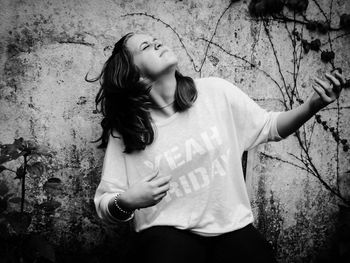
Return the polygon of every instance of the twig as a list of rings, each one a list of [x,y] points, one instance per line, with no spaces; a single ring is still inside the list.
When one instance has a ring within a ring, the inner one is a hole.
[[[283,98],[283,101],[281,101],[285,107],[286,109],[287,107],[285,97],[281,86],[280,85],[270,74],[263,70],[259,68],[256,64],[252,63],[244,58],[235,54],[231,53],[224,48],[220,45],[214,42],[211,42],[211,44],[217,47],[221,50],[228,55],[236,58],[243,61],[248,64],[251,65],[249,66],[257,69],[257,70],[263,73],[270,79],[274,82],[279,89]],[[199,40],[207,41],[208,42],[209,40],[203,38],[199,38]]]
[[[281,66],[278,59],[276,50],[273,43],[268,29],[267,30],[267,25],[265,21],[263,19],[263,23],[266,34],[268,38],[273,51],[274,55],[278,68],[279,72],[281,76],[281,78],[283,82],[286,93],[289,99],[290,101],[291,99],[291,98],[288,92],[287,86],[281,69]],[[286,108],[287,111],[290,108]]]
[[[207,45],[205,50],[204,57],[199,68],[198,73],[199,71],[201,76],[201,74],[202,68],[206,60],[208,51],[209,49],[210,44],[213,39],[215,35],[219,24],[221,20],[224,15],[234,2],[232,1],[230,1],[230,3],[220,16],[217,22],[213,33],[210,39],[211,40],[207,42]]]
[[[25,212],[24,211],[25,194],[25,178],[27,170],[27,164],[28,166],[27,159],[27,155],[22,156],[24,157],[23,171],[21,177],[22,183],[22,187],[21,191],[22,189],[21,200],[21,213]]]
[[[308,169],[307,169],[303,167],[298,165],[286,160],[284,160],[278,157],[269,155],[263,152],[260,153],[260,154],[271,159],[272,159],[283,162],[296,167],[307,172],[309,172]]]

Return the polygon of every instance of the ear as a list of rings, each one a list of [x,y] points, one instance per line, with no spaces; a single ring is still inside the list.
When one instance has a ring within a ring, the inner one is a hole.
[[[146,87],[147,86],[151,85],[152,81],[148,78],[146,77],[142,77],[142,75],[139,79],[139,83],[143,83]]]
[[[144,76],[140,76],[139,81],[142,82],[147,82],[147,83],[151,81],[148,77]]]
[[[147,83],[147,78],[146,78],[142,76],[140,76],[139,81],[139,83]]]

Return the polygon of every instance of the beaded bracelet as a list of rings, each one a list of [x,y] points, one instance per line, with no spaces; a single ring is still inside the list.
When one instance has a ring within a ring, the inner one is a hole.
[[[129,215],[133,214],[134,213],[133,209],[132,211],[127,211],[121,208],[118,204],[118,199],[121,194],[122,193],[117,193],[115,197],[114,198],[114,203],[118,210],[123,213]]]

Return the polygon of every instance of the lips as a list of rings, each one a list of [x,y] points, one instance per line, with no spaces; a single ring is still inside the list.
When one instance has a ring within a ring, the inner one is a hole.
[[[166,52],[168,52],[168,50],[163,50],[160,55],[161,56]]]

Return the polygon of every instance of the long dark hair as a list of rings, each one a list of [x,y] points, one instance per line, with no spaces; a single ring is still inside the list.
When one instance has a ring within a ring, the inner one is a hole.
[[[140,70],[134,65],[132,55],[126,47],[126,42],[135,33],[128,33],[119,40],[115,45],[112,54],[105,63],[100,74],[95,79],[89,79],[85,75],[85,80],[89,82],[94,82],[99,80],[100,88],[95,99],[96,106],[96,110],[102,113],[103,117],[101,122],[102,130],[102,134],[95,142],[102,141],[98,148],[105,148],[108,142],[108,138],[110,134],[114,137],[119,137],[113,135],[114,130],[121,135],[125,146],[124,153],[130,153],[134,151],[143,150],[154,141],[154,130],[152,126],[149,108],[152,106],[149,94],[151,88],[151,84],[140,81]],[[176,69],[175,76],[177,83],[174,106],[176,111],[181,112],[191,107],[197,97],[197,90],[194,82],[191,77],[184,76]]]

